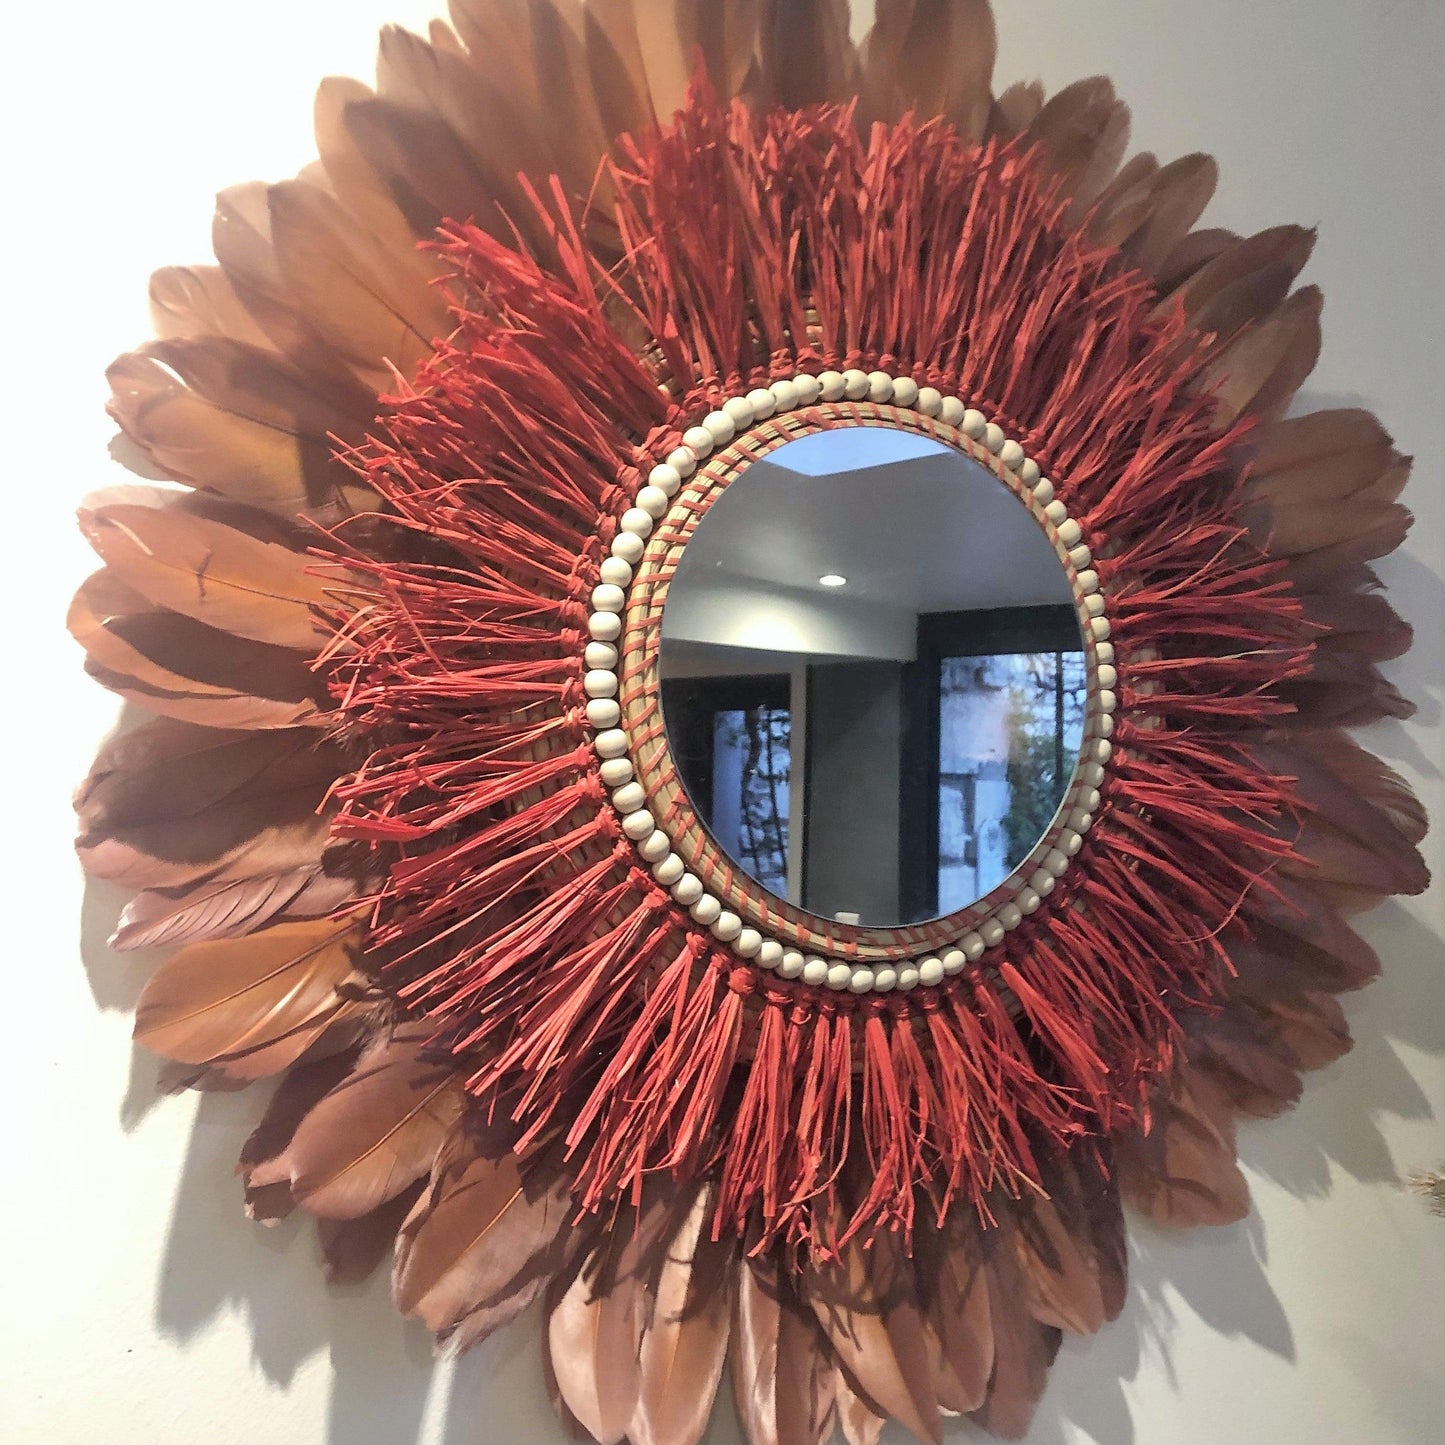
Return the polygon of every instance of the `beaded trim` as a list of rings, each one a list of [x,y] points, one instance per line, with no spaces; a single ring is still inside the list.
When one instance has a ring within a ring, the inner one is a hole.
[[[1080,529],[1035,461],[995,423],[960,399],[887,372],[852,369],[794,376],[728,399],[683,434],[682,443],[654,466],[620,521],[592,594],[582,680],[600,773],[624,832],[656,879],[691,918],[739,956],[784,978],[856,994],[937,985],[994,947],[1053,891],[1092,825],[1112,747],[1117,677],[1104,594]],[[629,591],[651,535],[701,461],[776,414],[821,403],[868,403],[916,412],[939,425],[928,430],[968,454],[975,449],[989,455],[1043,526],[1068,574],[1087,647],[1089,694],[1080,759],[1055,821],[1023,864],[988,896],[1001,901],[960,911],[977,915],[949,946],[906,959],[862,962],[810,954],[747,924],[689,871],[636,775],[634,744],[619,701],[618,667]]]

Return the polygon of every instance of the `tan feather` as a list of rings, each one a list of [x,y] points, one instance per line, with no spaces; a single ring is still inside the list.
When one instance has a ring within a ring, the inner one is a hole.
[[[547,1346],[562,1402],[601,1445],[614,1445],[623,1438],[637,1409],[641,1386],[640,1342],[651,1313],[650,1292],[661,1266],[661,1251],[674,1234],[679,1221],[677,1204],[659,1201],[623,1211],[602,1239],[585,1253],[569,1283],[560,1279],[561,1291],[548,1317]]]
[[[1225,1091],[1234,1110],[1256,1117],[1273,1117],[1293,1106],[1300,1096],[1303,1084],[1297,1072],[1273,1045],[1251,1010],[1236,1002],[1226,1001],[1215,1013],[1189,1020],[1189,1057],[1193,1066],[1210,1076]]]
[[[1122,249],[1127,259],[1144,272],[1155,274],[1164,265],[1202,215],[1214,193],[1218,178],[1217,164],[1211,156],[1198,153],[1179,158],[1155,171],[1147,183],[1148,199],[1127,239],[1122,242]]]
[[[354,1220],[369,1213],[428,1173],[441,1145],[461,1114],[464,1097],[461,1072],[449,1061],[434,1061],[423,1048],[433,1029],[426,1023],[407,1023],[360,1058],[351,1073],[322,1098],[301,1121],[284,1151],[254,1168],[250,1180],[258,1185],[288,1182],[295,1201],[316,1216]]]
[[[821,1445],[831,1432],[839,1377],[832,1360],[826,1355],[816,1320],[793,1299],[771,1258],[739,1261],[731,1342],[731,1373],[739,1417],[750,1445]]]
[[[863,95],[868,118],[892,121],[910,109],[922,118],[945,117],[968,142],[982,140],[992,109],[991,83],[996,49],[996,32],[989,0],[881,0],[861,56]]]
[[[238,637],[301,651],[309,657],[319,651],[330,630],[318,616],[319,609],[337,606],[346,582],[339,569],[321,567],[310,557],[180,509],[115,504],[80,511],[80,528],[114,576],[152,603]]]
[[[1018,136],[1033,123],[1044,105],[1044,92],[1041,82],[1014,82],[996,98],[992,107],[987,132],[989,136],[1009,140]]]
[[[1291,284],[1307,262],[1315,244],[1316,232],[1304,227],[1285,225],[1265,230],[1220,250],[1168,295],[1161,308],[1180,304],[1196,329],[1228,336],[1247,323],[1259,319],[1285,300]]]
[[[166,960],[150,978],[136,1006],[135,1037],[150,1050],[181,1062],[212,1065],[237,1078],[254,1078],[278,1071],[300,1058],[330,1024],[359,1008],[338,991],[355,979],[353,963],[360,936],[359,927],[351,917],[280,924],[241,939],[191,944]]]
[[[1188,233],[1160,264],[1156,271],[1156,281],[1161,295],[1167,295],[1176,290],[1213,259],[1240,242],[1241,236],[1224,228],[1199,228]]]
[[[901,1423],[923,1441],[940,1440],[937,1393],[928,1366],[939,1353],[920,1305],[910,1265],[896,1236],[886,1233],[876,1236],[866,1250],[857,1240],[843,1247],[837,1262],[810,1261],[800,1272],[800,1287],[836,1357],[872,1405]]]
[[[148,604],[102,572],[85,584],[73,601],[67,624],[88,653],[87,672],[103,685],[157,714],[221,729],[286,729],[326,725],[320,682],[298,654],[233,636]]]
[[[953,1414],[966,1414],[979,1408],[986,1400],[994,1353],[985,1253],[976,1219],[958,1211],[943,1228],[921,1233],[915,1242],[917,1275],[939,1354],[935,1369],[940,1406]]]
[[[1207,368],[1201,385],[1216,396],[1220,425],[1247,413],[1271,421],[1281,414],[1319,356],[1322,297],[1317,286],[1301,288],[1259,324],[1240,333]]]
[[[1168,1092],[1156,1100],[1149,1134],[1120,1134],[1114,1140],[1121,1187],[1125,1200],[1158,1223],[1174,1227],[1235,1223],[1249,1212],[1249,1191],[1235,1160],[1233,1122],[1228,1098],[1223,1088],[1200,1071],[1185,1067],[1178,1069]]]
[[[1022,144],[1039,147],[1046,164],[1058,177],[1075,203],[1073,214],[1081,217],[1084,209],[1102,195],[1118,170],[1129,135],[1129,111],[1116,97],[1111,81],[1099,75],[1072,83],[1048,100],[1023,134]]]
[[[1066,1159],[1050,1159],[1043,1180],[1049,1196],[1024,1196],[1013,1207],[1013,1239],[1026,1285],[1031,1311],[1040,1322],[1074,1334],[1091,1334],[1101,1328],[1107,1317],[1090,1222],[1083,1210],[1072,1164]]]
[[[316,1229],[326,1280],[332,1284],[356,1284],[366,1281],[393,1251],[401,1223],[415,1203],[422,1187],[419,1181],[368,1214],[356,1219],[317,1218]]]
[[[835,1411],[839,1428],[847,1445],[877,1445],[886,1422],[853,1388],[846,1375],[840,1368],[834,1368]]]
[[[270,339],[243,305],[223,271],[217,266],[167,267],[154,272],[150,280],[150,301],[152,322],[158,336],[165,339],[178,338],[186,339],[219,335],[250,345],[263,348],[271,345]]]
[[[850,36],[850,12],[848,0],[762,0],[759,24],[760,88],[767,103],[796,108],[819,103],[843,103],[857,93],[861,78],[859,58]]]
[[[1115,247],[1123,246],[1147,220],[1152,207],[1154,181],[1159,171],[1157,159],[1152,153],[1140,152],[1129,158],[1105,187],[1098,199],[1087,227],[1089,235],[1100,244]]]
[[[639,1353],[640,1381],[637,1405],[626,1434],[633,1445],[697,1445],[705,1433],[726,1358],[737,1247],[732,1241],[713,1241],[707,1235],[713,1196],[702,1188],[665,1251]]]
[[[420,1319],[436,1334],[450,1337],[466,1320],[469,1343],[477,1341],[521,1312],[561,1264],[571,1206],[564,1171],[554,1153],[531,1157],[524,1166],[504,1144],[479,1140],[463,1126],[456,1127],[436,1157],[429,1184],[402,1229],[393,1275],[393,1292],[401,1312]]]

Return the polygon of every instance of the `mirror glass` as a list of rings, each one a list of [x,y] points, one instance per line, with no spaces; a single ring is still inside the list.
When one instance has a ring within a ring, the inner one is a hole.
[[[938,442],[891,428],[846,426],[790,442],[749,467],[708,510],[680,557],[663,612],[659,661],[663,715],[670,746],[692,806],[719,846],[768,891],[820,917],[880,927],[950,914],[989,892],[1024,859],[1048,827],[1071,779],[1082,735],[1087,684],[1082,643],[1066,577],[1044,533],[1017,498],[983,467]]]

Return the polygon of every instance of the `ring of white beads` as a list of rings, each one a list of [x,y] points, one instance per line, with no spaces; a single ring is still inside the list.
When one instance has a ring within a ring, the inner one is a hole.
[[[852,370],[797,374],[728,399],[683,433],[682,443],[654,467],[622,516],[592,593],[583,674],[586,719],[593,730],[600,774],[623,831],[655,878],[698,924],[738,955],[785,979],[861,994],[937,985],[995,947],[1057,887],[1093,823],[1112,746],[1117,680],[1105,600],[1080,528],[1034,460],[995,423],[957,397],[887,372]],[[952,947],[901,962],[861,963],[807,954],[759,931],[722,903],[685,864],[648,805],[646,790],[634,775],[631,738],[623,725],[617,671],[627,593],[648,538],[700,462],[753,424],[780,412],[844,399],[911,409],[956,429],[993,454],[1031,496],[1072,582],[1091,663],[1090,695],[1081,757],[1058,817],[1029,858],[996,891],[1011,895],[964,932]]]

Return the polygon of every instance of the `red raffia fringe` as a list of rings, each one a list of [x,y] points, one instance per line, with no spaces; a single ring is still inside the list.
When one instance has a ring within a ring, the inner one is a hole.
[[[395,986],[470,1063],[473,1095],[521,1124],[523,1146],[563,1133],[578,1171],[578,1203],[600,1210],[658,1175],[717,1177],[715,1228],[826,1253],[856,1234],[912,1229],[915,1216],[1041,1188],[1034,1151],[1086,1139],[1145,1116],[1150,1086],[1171,1063],[1181,1010],[1209,1003],[1226,963],[1218,934],[1289,849],[1290,789],[1251,759],[1247,735],[1284,711],[1274,689],[1307,665],[1301,610],[1279,571],[1247,542],[1239,520],[1238,432],[1221,434],[1195,385],[1207,358],[1176,319],[1156,320],[1148,282],[1068,227],[1032,156],[1006,146],[967,147],[945,125],[904,122],[859,139],[848,111],[820,109],[755,118],[702,97],[665,133],[630,142],[613,174],[621,258],[592,253],[556,187],[534,200],[552,253],[523,254],[467,224],[446,224],[434,246],[455,269],[455,330],[354,463],[394,508],[395,543],[382,561],[337,544],[375,586],[370,605],[342,621],[327,663],[348,730],[371,748],[368,764],[339,787],[344,832],[400,855],[376,904],[372,939]],[[1100,818],[1059,890],[982,962],[940,989],[858,999],[787,984],[739,963],[669,901],[620,837],[590,752],[579,676],[587,593],[642,468],[719,398],[794,370],[829,366],[895,369],[960,395],[998,419],[1045,468],[1085,532],[1110,599],[1124,704]],[[867,1161],[867,1196],[843,1208],[838,1181],[849,1158]]]

